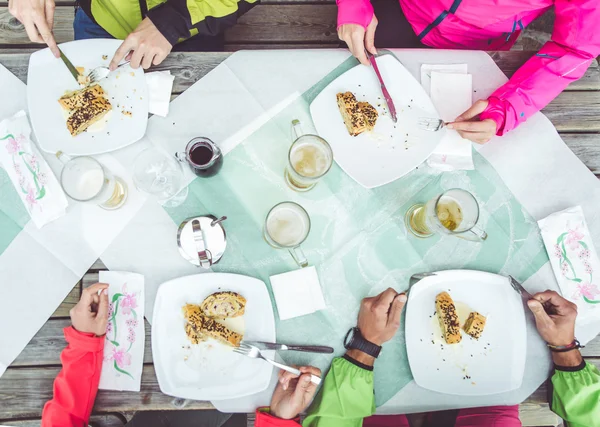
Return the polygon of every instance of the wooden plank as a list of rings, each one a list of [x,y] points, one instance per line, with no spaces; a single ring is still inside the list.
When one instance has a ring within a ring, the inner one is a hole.
[[[596,91],[572,91],[561,93],[542,111],[552,122],[559,132],[600,132],[600,92]]]
[[[40,418],[42,406],[52,397],[52,389],[53,381],[61,368],[55,367],[40,367],[38,368],[9,368],[0,379],[0,419]],[[141,392],[129,392],[99,391],[94,408],[94,412],[111,413],[144,410],[171,410],[181,407],[182,401],[166,395],[160,391],[153,365],[145,365],[143,369],[141,388]],[[186,401],[183,407],[187,410],[194,409],[215,409],[210,402],[196,401]]]
[[[107,270],[106,266],[104,264],[101,259],[99,259],[94,262],[94,263],[90,268],[90,270]]]
[[[122,415],[118,414],[104,414],[100,415],[92,415],[89,423],[99,427],[120,427],[126,425],[126,420]],[[6,423],[8,425],[9,423],[11,427],[40,427],[41,419],[33,419],[31,420],[21,420],[17,421],[5,420],[4,422],[0,419],[0,424]]]
[[[81,291],[81,286],[79,282],[69,293],[60,305],[55,311],[50,318],[60,318],[69,317],[69,313],[70,309],[74,307],[80,299]]]
[[[70,319],[51,319],[45,323],[17,358],[11,365],[11,367],[17,367],[49,365],[61,366],[60,354],[66,345],[63,334],[63,329],[71,325]],[[152,363],[151,338],[151,326],[145,319],[145,338],[144,363]]]
[[[567,145],[592,172],[600,177],[600,134],[582,134],[562,133],[560,135]],[[599,342],[595,356],[600,357],[600,340]]]
[[[599,335],[587,344],[581,351],[582,355],[585,357],[594,358],[600,358],[600,335]]]

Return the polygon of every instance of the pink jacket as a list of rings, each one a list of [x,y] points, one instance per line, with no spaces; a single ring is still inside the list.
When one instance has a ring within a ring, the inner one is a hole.
[[[525,63],[506,84],[496,90],[489,98],[490,103],[480,119],[492,118],[497,124],[497,134],[502,135],[516,127],[530,116],[543,108],[559,94],[571,82],[580,78],[596,56],[600,55],[600,0],[399,0],[404,14],[415,32],[424,44],[437,48],[491,50],[510,50],[523,28],[554,5],[556,18],[551,40],[544,45],[539,52]],[[373,17],[373,8],[369,0],[338,0],[338,26],[351,23],[367,26]]]

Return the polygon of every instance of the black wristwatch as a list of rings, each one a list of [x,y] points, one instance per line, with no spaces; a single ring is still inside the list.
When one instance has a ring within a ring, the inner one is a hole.
[[[344,342],[344,347],[347,349],[356,349],[365,353],[373,357],[377,358],[381,351],[382,347],[371,342],[365,339],[362,335],[358,327],[352,327],[348,332],[345,337]]]

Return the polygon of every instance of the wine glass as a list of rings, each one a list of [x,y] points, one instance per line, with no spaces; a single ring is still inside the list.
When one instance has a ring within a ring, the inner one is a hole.
[[[186,200],[188,193],[188,188],[185,184],[184,174],[179,162],[173,157],[166,152],[158,148],[153,147],[145,150],[137,156],[133,168],[133,182],[138,189],[153,196],[162,206],[170,208],[178,206]]]

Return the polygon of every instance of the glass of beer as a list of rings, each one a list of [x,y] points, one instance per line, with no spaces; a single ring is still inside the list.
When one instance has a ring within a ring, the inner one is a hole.
[[[102,208],[108,210],[112,210],[120,208],[126,201],[128,192],[126,183],[120,178],[115,176],[104,166],[95,159],[91,157],[86,156],[71,158],[59,151],[56,156],[64,163],[64,167],[61,173],[60,182],[63,189],[68,196],[76,201],[97,204]]]
[[[409,231],[416,236],[423,238],[429,237],[436,233],[450,235],[473,241],[484,241],[487,237],[487,233],[477,225],[480,210],[478,202],[470,192],[462,189],[450,189],[432,199],[424,204],[416,204],[410,207],[405,216],[405,224]]]
[[[309,264],[300,246],[306,239],[310,231],[311,225],[310,219],[305,209],[297,203],[291,202],[283,202],[274,206],[267,215],[264,226],[263,235],[268,244],[277,249],[288,249],[293,258],[300,267],[305,267]]]
[[[331,148],[327,141],[316,135],[303,133],[299,119],[292,121],[292,135],[294,140],[288,154],[288,164],[285,170],[285,180],[289,187],[296,191],[303,192],[312,189],[317,183],[330,169],[333,163],[333,153]]]

